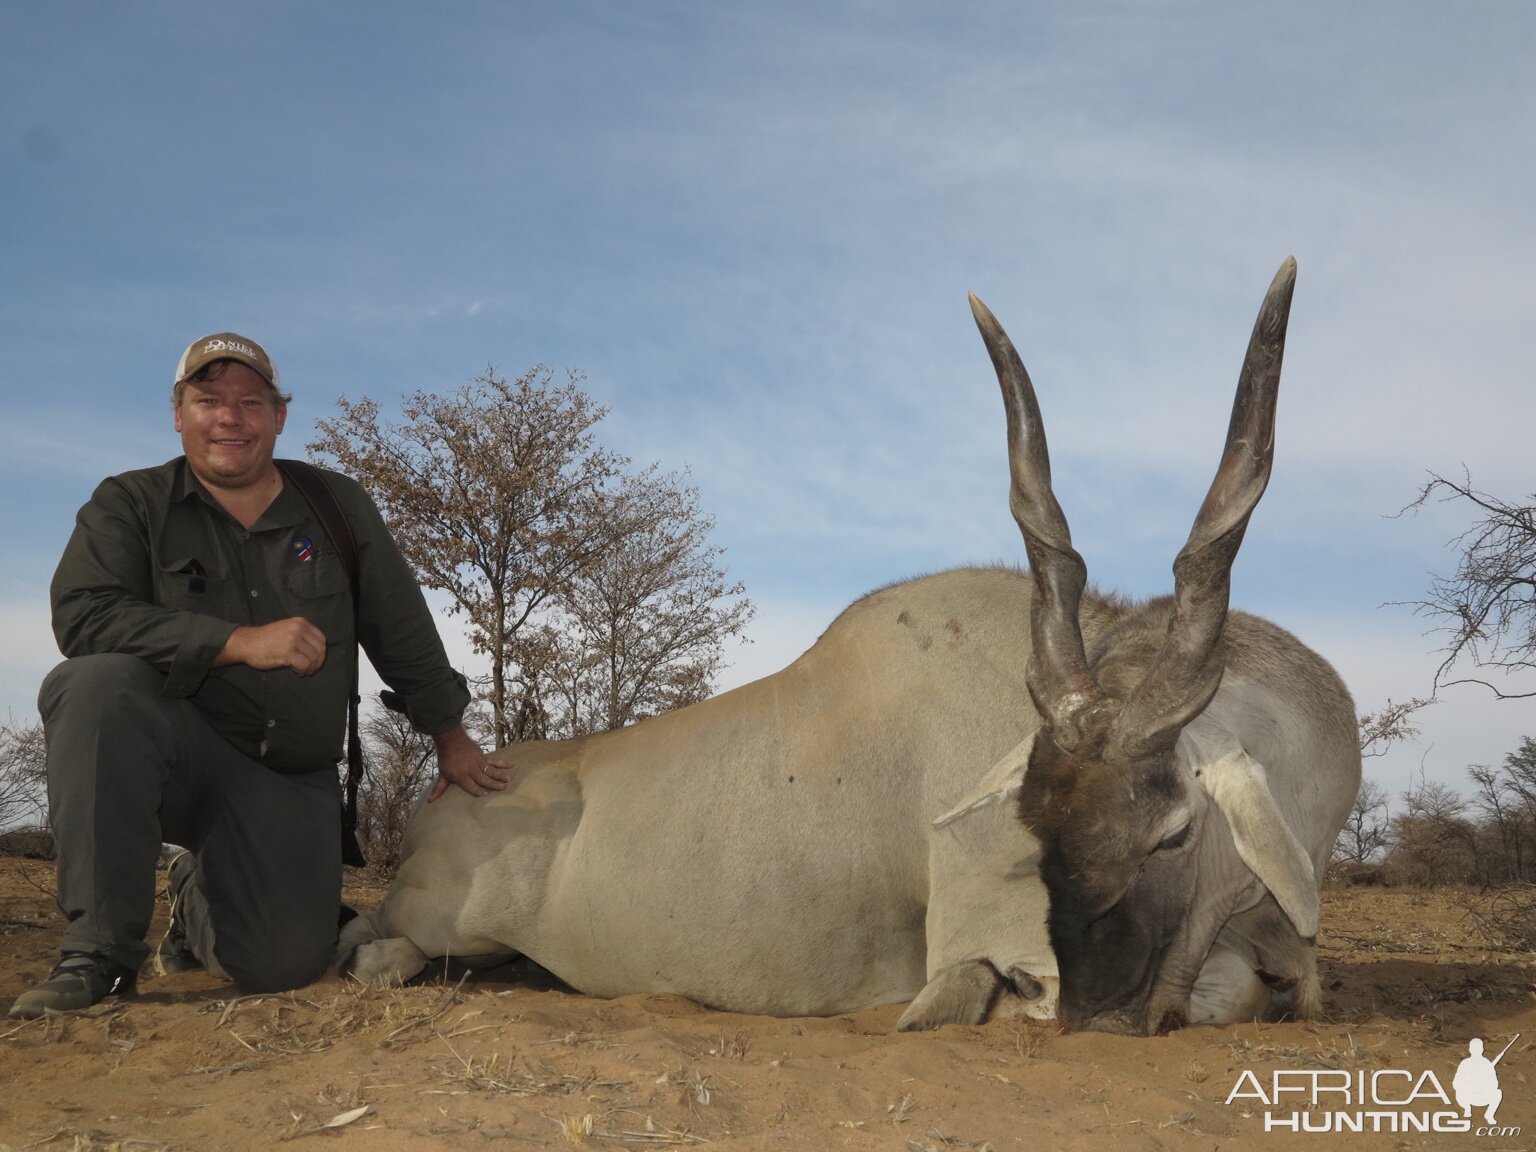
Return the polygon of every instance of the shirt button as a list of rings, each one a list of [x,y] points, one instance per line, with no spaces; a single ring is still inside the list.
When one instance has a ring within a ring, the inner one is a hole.
[[[266,726],[270,729],[275,727],[276,721],[271,719],[266,722]]]
[[[250,591],[250,597],[254,598],[258,597],[258,591],[254,589]]]

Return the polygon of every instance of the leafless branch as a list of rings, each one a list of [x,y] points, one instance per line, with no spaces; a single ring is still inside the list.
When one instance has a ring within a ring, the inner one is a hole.
[[[1480,683],[1501,698],[1526,698],[1536,692],[1507,692],[1480,678],[1448,679],[1452,667],[1465,660],[1478,667],[1517,672],[1536,669],[1536,495],[1525,505],[1508,502],[1475,489],[1466,470],[1458,481],[1432,473],[1415,500],[1401,511],[1405,513],[1431,502],[1465,501],[1478,510],[1479,519],[1447,543],[1460,554],[1454,574],[1434,577],[1426,599],[1408,602],[1421,614],[1445,622],[1433,630],[1444,638],[1443,660],[1435,674],[1435,687],[1456,683]]]

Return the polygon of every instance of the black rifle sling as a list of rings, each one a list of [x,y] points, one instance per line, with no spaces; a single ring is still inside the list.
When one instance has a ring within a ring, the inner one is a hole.
[[[325,529],[348,576],[355,620],[360,604],[360,568],[356,543],[350,523],[321,471],[303,460],[278,459],[274,462],[300,492]],[[367,864],[356,835],[358,790],[364,769],[359,732],[359,654],[355,642],[352,654],[352,682],[348,705],[347,757],[348,769],[346,799],[341,818],[343,860],[345,864],[363,868]],[[355,626],[354,635],[361,634]]]

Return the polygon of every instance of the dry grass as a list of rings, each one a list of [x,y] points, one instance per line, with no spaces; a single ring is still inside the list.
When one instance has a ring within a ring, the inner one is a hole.
[[[1314,1046],[1256,1043],[1247,1037],[1235,1036],[1223,1046],[1232,1054],[1238,1064],[1251,1066],[1267,1062],[1280,1063],[1292,1068],[1343,1069],[1372,1065],[1378,1062],[1374,1054],[1358,1044],[1353,1034],[1346,1034],[1341,1043],[1339,1037],[1319,1035]]]
[[[1536,886],[1523,885],[1463,897],[1461,902],[1472,931],[1488,948],[1508,952],[1536,952]]]
[[[949,1149],[965,1148],[972,1149],[976,1152],[995,1152],[993,1145],[985,1141],[976,1143],[945,1134],[935,1128],[930,1128],[926,1134],[926,1141],[908,1138],[905,1146],[908,1152],[945,1152]]]
[[[595,1130],[595,1120],[591,1113],[579,1115],[571,1115],[563,1117],[557,1122],[562,1135],[567,1142],[578,1144],[585,1143],[593,1137]]]
[[[451,1061],[432,1065],[432,1071],[437,1083],[468,1091],[519,1096],[564,1095],[585,1095],[601,1090],[623,1090],[631,1087],[632,1081],[603,1079],[595,1072],[571,1073],[545,1060],[534,1061],[525,1056],[519,1064],[494,1050],[488,1057],[480,1057],[461,1051],[452,1044],[449,1037],[440,1033],[436,1037],[452,1056]]]
[[[1013,1049],[1016,1055],[1022,1059],[1040,1058],[1051,1039],[1060,1033],[1059,1027],[1053,1022],[1048,1023],[1025,1018],[1017,1018],[1010,1022]]]
[[[656,1123],[652,1116],[647,1115],[632,1128],[623,1127],[627,1117],[637,1117],[641,1114],[628,1109],[614,1109],[604,1114],[601,1121],[593,1113],[578,1113],[544,1117],[556,1126],[564,1142],[579,1145],[600,1141],[616,1142],[626,1146],[657,1147],[691,1146],[710,1142],[685,1130],[674,1129]],[[616,1123],[618,1127],[605,1127]]]
[[[722,1030],[718,1040],[708,1050],[709,1055],[736,1061],[744,1061],[751,1048],[751,1038],[743,1031],[738,1030],[728,1039]]]
[[[14,1152],[31,1152],[47,1148],[52,1152],[50,1145],[69,1152],[169,1152],[172,1145],[164,1141],[135,1137],[118,1137],[100,1130],[62,1127],[38,1140],[16,1148]],[[12,1152],[12,1146],[0,1143],[0,1152]]]
[[[208,1002],[199,1014],[217,1014],[214,1031],[225,1031],[249,1052],[259,1056],[290,1057],[326,1051],[342,1041],[362,1035],[374,1035],[377,1048],[388,1048],[425,1040],[436,1034],[436,1024],[465,999],[458,986],[424,990],[352,984],[328,996],[308,997],[293,993],[252,995]]]

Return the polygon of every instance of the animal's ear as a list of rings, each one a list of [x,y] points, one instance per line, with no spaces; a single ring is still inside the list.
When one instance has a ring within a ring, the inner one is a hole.
[[[1036,735],[1031,733],[993,765],[968,795],[949,811],[932,822],[934,828],[942,828],[968,814],[999,801],[1010,799],[1018,794],[1022,787]]]
[[[1194,766],[1202,785],[1226,819],[1241,859],[1271,892],[1300,935],[1309,939],[1317,934],[1319,916],[1317,885],[1312,859],[1284,819],[1268,787],[1264,767],[1239,747],[1211,759],[1196,760]]]

